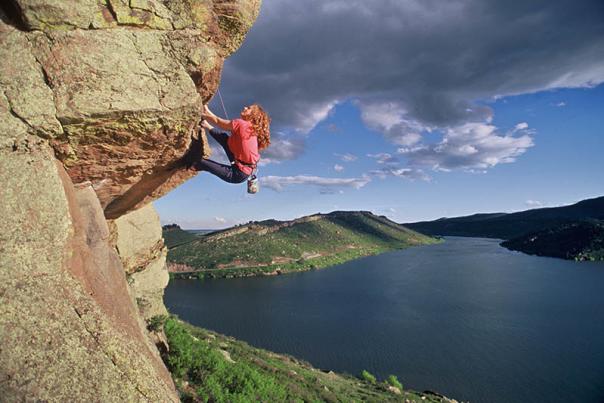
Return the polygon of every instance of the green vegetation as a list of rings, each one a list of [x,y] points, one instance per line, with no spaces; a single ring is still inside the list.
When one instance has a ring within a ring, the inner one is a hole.
[[[463,217],[445,218],[433,221],[404,224],[405,226],[425,234],[437,235],[481,237],[504,239],[510,239],[550,228],[581,221],[604,220],[604,197],[601,197],[582,201],[572,205],[562,207],[534,209],[510,214],[501,213],[487,214],[477,214]]]
[[[604,261],[604,245],[602,231],[604,219],[604,196],[582,201],[572,205],[562,207],[534,209],[510,214],[499,213],[489,214],[477,214],[470,216],[451,218],[444,218],[434,221],[403,224],[424,234],[437,235],[482,237],[505,239],[502,246],[529,254],[579,260]]]
[[[154,332],[158,332],[162,330],[166,321],[169,318],[165,315],[157,315],[150,318],[147,323],[147,329],[150,331]]]
[[[375,376],[366,370],[363,370],[361,373],[361,379],[372,384],[376,384],[377,380]]]
[[[276,354],[265,350],[254,348],[243,342],[212,332],[192,326],[171,316],[166,322],[164,328],[169,344],[169,352],[163,358],[171,372],[183,402],[248,402],[252,401],[275,402],[353,402],[368,401],[391,402],[437,402],[450,401],[441,396],[407,391],[400,393],[388,389],[388,382],[378,383],[373,376],[374,382],[364,382],[354,377],[316,369],[309,364],[289,356]]]
[[[190,232],[182,230],[177,224],[170,224],[162,227],[163,236],[165,245],[170,249],[175,247],[181,245],[191,242],[199,238]]]
[[[386,378],[386,383],[397,388],[401,391],[403,390],[403,385],[399,382],[398,378],[394,375],[389,375],[387,379]]]
[[[554,257],[582,261],[604,261],[604,221],[591,221],[589,222],[580,222],[565,224],[561,225],[541,231],[529,234],[503,242],[502,246],[529,254]]]
[[[274,274],[322,268],[361,257],[412,246],[439,242],[435,239],[425,236],[395,223],[384,217],[376,216],[368,212],[335,212],[330,214],[310,216],[287,222],[281,222],[273,220],[252,223],[208,235],[169,250],[168,259],[171,268],[180,265],[188,269],[183,273],[173,273],[173,276],[188,278],[237,277],[253,275]]]

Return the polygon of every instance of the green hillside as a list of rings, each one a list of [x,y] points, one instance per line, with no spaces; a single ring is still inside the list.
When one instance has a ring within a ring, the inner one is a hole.
[[[385,380],[377,380],[369,373],[355,377],[317,369],[305,362],[292,357],[252,347],[246,343],[226,336],[190,325],[171,316],[162,324],[163,319],[158,319],[155,330],[159,331],[163,325],[170,348],[162,356],[174,379],[182,401],[189,402],[312,402],[455,402],[447,398],[431,392],[421,393],[407,390],[394,375]]]
[[[560,207],[535,209],[509,214],[504,213],[478,214],[469,216],[450,218],[442,218],[438,220],[403,224],[407,227],[422,233],[430,235],[483,237],[492,238],[509,239],[525,235],[525,234],[579,221],[598,220],[604,220],[604,197],[601,197],[582,201],[572,205]]]
[[[273,220],[252,223],[213,233],[169,250],[168,257],[170,271],[177,277],[231,277],[264,274],[276,274],[325,267],[363,256],[377,254],[390,250],[437,242],[434,238],[427,237],[393,222],[384,217],[374,215],[369,212],[335,212],[328,214],[319,214],[284,222]]]
[[[604,221],[592,221],[590,222],[578,222],[565,224],[537,232],[532,233],[503,242],[502,246],[529,254],[562,258],[576,260],[604,261]]]
[[[187,231],[183,230],[176,224],[172,224],[168,225],[163,225],[162,230],[164,240],[164,244],[170,249],[180,245],[188,243],[198,239],[197,235]]]

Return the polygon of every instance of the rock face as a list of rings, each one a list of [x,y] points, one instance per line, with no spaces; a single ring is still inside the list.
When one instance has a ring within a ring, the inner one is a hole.
[[[182,168],[182,159],[190,144],[190,133],[198,122],[201,103],[210,99],[218,86],[223,60],[239,46],[258,13],[259,0],[219,1],[161,0],[79,0],[72,2],[57,0],[15,0],[15,7],[4,6],[4,22],[0,28],[2,65],[0,75],[4,95],[1,102],[6,113],[19,120],[23,130],[47,138],[75,184],[91,181],[108,218],[115,218],[162,195],[194,174]]]
[[[168,285],[169,276],[166,264],[167,249],[164,245],[159,217],[151,204],[121,217],[114,221],[115,245],[123,264],[133,296],[142,318],[147,322],[155,316],[168,314],[163,302],[164,288]]]
[[[28,399],[47,401],[85,401],[93,398],[97,401],[176,401],[177,397],[169,374],[163,365],[157,350],[141,330],[138,314],[129,293],[122,264],[115,250],[109,243],[109,230],[98,199],[91,187],[75,189],[62,166],[54,161],[50,147],[39,139],[29,138],[12,152],[2,152],[0,175],[5,191],[0,201],[3,215],[0,225],[2,250],[0,264],[0,335],[2,342],[0,353],[0,393],[5,401],[22,401]]]
[[[194,175],[183,167],[188,156],[199,152],[202,139],[192,140],[190,135],[198,123],[200,104],[211,98],[218,85],[223,61],[239,46],[258,13],[259,0],[73,0],[14,0],[0,3],[0,183],[4,184],[0,199],[0,395],[3,401],[178,401],[174,385],[145,326],[150,318],[166,313],[161,297],[168,280],[165,264],[166,252],[157,215],[149,203]]]

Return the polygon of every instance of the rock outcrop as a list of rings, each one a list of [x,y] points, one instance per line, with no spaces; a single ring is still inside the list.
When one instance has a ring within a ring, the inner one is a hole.
[[[0,182],[4,185],[0,200],[0,395],[3,401],[178,401],[174,386],[154,344],[158,340],[146,331],[147,321],[166,312],[161,299],[168,277],[165,265],[166,254],[158,218],[149,203],[194,175],[185,168],[187,158],[200,152],[201,138],[190,138],[198,122],[201,103],[210,99],[217,88],[224,59],[238,48],[258,13],[259,0],[74,0],[11,0],[0,5]]]
[[[0,72],[0,78],[3,90],[2,109],[21,126],[19,132],[29,132],[48,139],[75,185],[90,180],[108,217],[115,218],[162,195],[194,174],[182,168],[182,158],[190,145],[190,133],[198,122],[201,103],[210,99],[217,88],[224,59],[237,48],[257,15],[259,0],[213,1],[174,0],[170,1],[80,0],[73,2],[54,0],[15,0],[15,7],[5,11],[0,29],[1,40],[0,57],[3,61]]]
[[[122,261],[130,287],[141,317],[146,321],[156,316],[166,315],[167,311],[163,303],[163,292],[168,283],[169,276],[166,264],[167,249],[164,245],[159,217],[151,204],[121,217],[112,223],[115,233],[115,246]]]

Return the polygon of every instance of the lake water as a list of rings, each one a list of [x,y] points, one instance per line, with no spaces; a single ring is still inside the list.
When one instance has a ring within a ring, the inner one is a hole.
[[[417,390],[433,390],[459,400],[475,402],[604,402],[604,264],[575,262],[524,255],[501,248],[497,240],[451,237],[441,244],[414,248],[361,259],[323,270],[263,278],[170,281],[164,298],[168,309],[190,323],[242,339],[253,345],[305,359],[317,367],[356,374],[365,368],[382,379],[394,373],[405,387]]]

